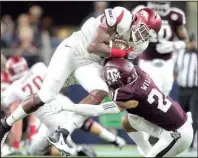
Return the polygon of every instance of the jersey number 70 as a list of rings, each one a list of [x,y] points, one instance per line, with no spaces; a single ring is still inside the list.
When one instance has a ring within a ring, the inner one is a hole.
[[[162,93],[158,91],[158,90],[154,88],[155,89],[152,89],[148,96],[147,100],[151,105],[155,100],[154,96],[158,97],[157,98],[157,104],[158,104],[157,108],[165,113],[166,113],[171,106],[172,105],[171,101],[167,98],[163,99],[163,97]]]
[[[25,84],[23,88],[22,89],[24,92],[28,90],[30,92],[28,93],[32,95],[33,94],[33,90],[32,85],[34,88],[35,86],[37,90],[39,90],[41,85],[43,81],[41,77],[37,75],[38,76],[36,76],[33,78],[31,83],[29,83]]]

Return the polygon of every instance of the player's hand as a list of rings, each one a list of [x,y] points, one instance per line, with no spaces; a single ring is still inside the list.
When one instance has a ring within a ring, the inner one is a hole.
[[[133,59],[137,57],[138,53],[139,52],[136,52],[132,49],[134,48],[128,48],[127,50],[126,48],[127,54],[125,58],[128,59]]]
[[[162,42],[156,45],[156,51],[157,49],[158,53],[163,54],[170,53],[174,51],[175,51],[175,46],[174,42],[169,41],[165,41],[163,42]]]

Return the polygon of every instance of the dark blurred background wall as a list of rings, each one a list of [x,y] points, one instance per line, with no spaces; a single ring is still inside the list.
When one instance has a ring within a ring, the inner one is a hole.
[[[28,10],[31,6],[36,4],[37,5],[41,6],[43,8],[44,12],[43,16],[52,16],[54,20],[54,22],[58,25],[79,25],[84,18],[92,11],[93,11],[93,2],[89,1],[85,2],[81,1],[69,1],[71,2],[65,1],[48,1],[40,2],[42,1],[32,2],[25,1],[17,2],[7,2],[3,1],[5,2],[1,2],[1,15],[8,14],[12,15],[15,20],[19,14],[22,13],[28,12]],[[117,5],[121,5],[122,2],[109,2],[109,7],[113,7]]]
[[[27,12],[30,7],[35,4],[40,6],[43,8],[44,12],[43,16],[52,16],[54,20],[54,22],[58,25],[79,25],[82,20],[93,10],[93,2],[89,1],[84,1],[86,2],[80,1],[69,1],[71,2],[65,1],[43,1],[45,2],[39,1],[35,2],[27,1],[22,1],[20,2],[16,1],[8,2],[4,1],[2,2],[1,3],[1,15],[8,14],[12,15],[12,16],[15,20],[19,14]],[[146,1],[139,1],[141,2],[136,1],[128,2],[117,1],[115,2],[109,2],[109,7],[114,7],[118,5],[124,6],[125,7],[130,10],[137,5],[142,4],[146,4]],[[186,9],[186,2],[172,2],[172,6],[176,6],[180,8],[185,11]]]

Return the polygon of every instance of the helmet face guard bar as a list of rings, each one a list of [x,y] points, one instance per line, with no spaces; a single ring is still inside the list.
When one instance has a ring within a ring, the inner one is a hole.
[[[156,32],[152,29],[150,29],[143,23],[138,24],[140,25],[132,25],[132,36],[134,45],[137,45],[142,43],[146,41],[150,41],[155,38],[157,37],[157,36]]]

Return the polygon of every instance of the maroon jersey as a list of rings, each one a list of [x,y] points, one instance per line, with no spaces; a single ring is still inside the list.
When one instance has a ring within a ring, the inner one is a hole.
[[[186,21],[185,19],[185,15],[183,11],[177,8],[171,8],[169,12],[164,16],[161,16],[162,21],[162,25],[160,30],[158,34],[157,41],[153,41],[149,43],[149,45],[145,51],[141,54],[140,55],[140,59],[148,60],[159,59],[167,60],[171,58],[172,54],[171,54],[172,52],[165,54],[159,54],[161,53],[156,50],[156,45],[162,41],[173,41],[174,38],[177,37],[176,32],[176,28],[182,25],[185,25]]]
[[[135,114],[169,131],[172,131],[177,129],[183,125],[187,119],[186,113],[182,110],[180,106],[169,97],[167,97],[161,92],[147,73],[146,73],[138,67],[136,67],[136,70],[138,75],[138,79],[133,84],[129,84],[116,90],[114,96],[114,100],[117,101],[122,101],[137,100],[139,103],[137,107],[132,109],[127,109],[128,113]]]

